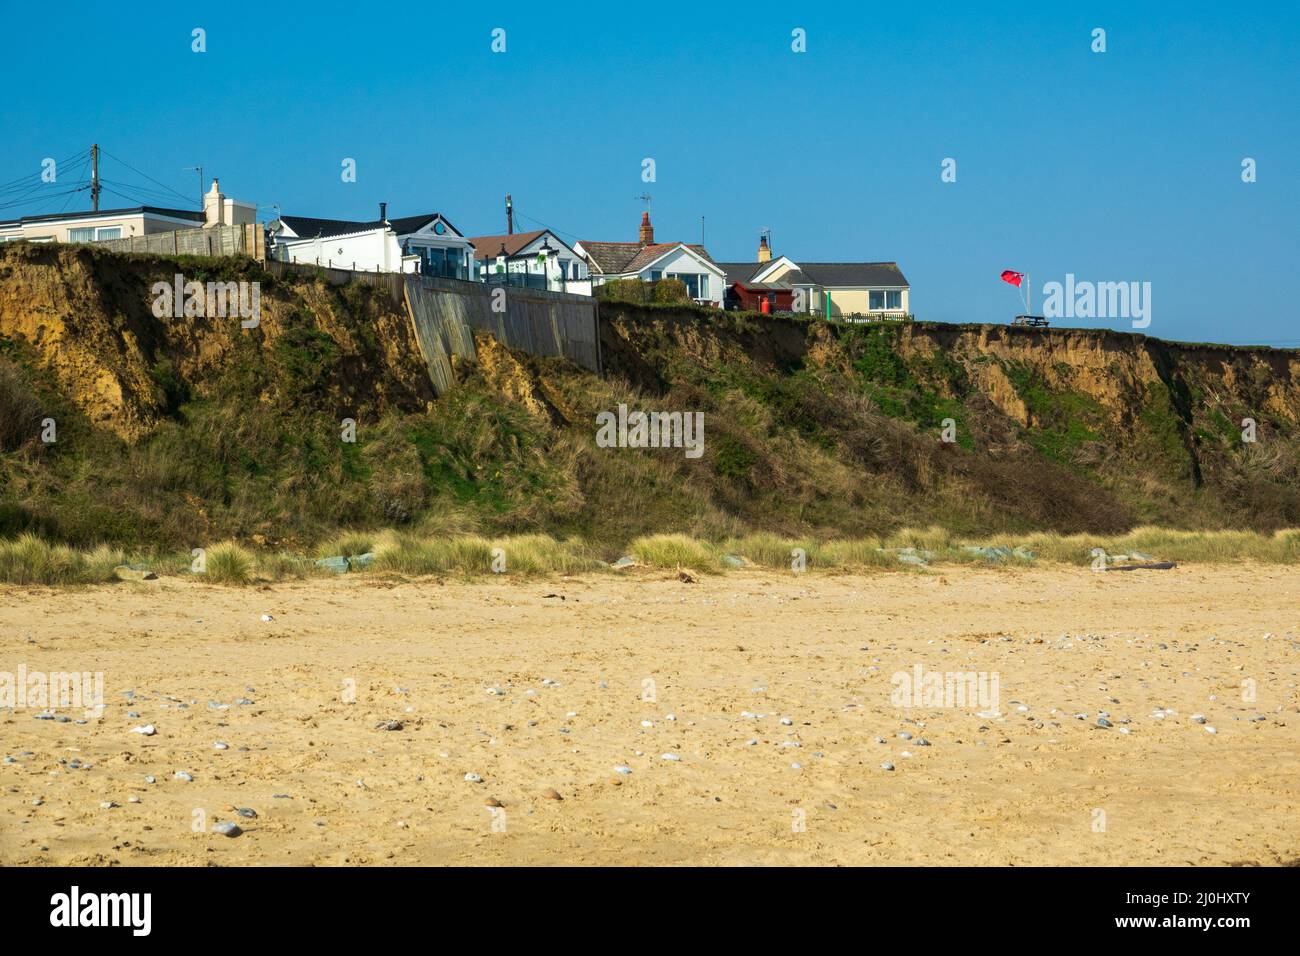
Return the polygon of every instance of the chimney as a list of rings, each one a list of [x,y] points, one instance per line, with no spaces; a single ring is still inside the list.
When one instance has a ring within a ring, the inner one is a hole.
[[[224,196],[220,193],[218,180],[214,177],[210,190],[204,195],[203,199],[205,226],[214,226],[223,224]]]
[[[654,237],[653,228],[650,221],[649,212],[645,210],[642,217],[639,233],[639,242],[641,246],[645,246],[654,244]]]
[[[379,202],[379,221],[383,223],[387,222],[386,208],[387,206],[386,202]]]
[[[771,251],[768,242],[767,234],[761,234],[759,248],[758,246],[757,261],[760,263],[765,263],[771,261]]]

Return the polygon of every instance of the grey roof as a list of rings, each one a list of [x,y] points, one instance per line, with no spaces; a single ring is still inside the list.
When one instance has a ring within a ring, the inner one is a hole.
[[[738,263],[728,263],[720,262],[716,264],[726,273],[728,286],[738,281],[748,284],[753,275],[762,267],[769,265],[769,263],[748,262]]]
[[[363,221],[354,221],[285,215],[280,217],[282,222],[290,228],[299,238],[314,238],[318,236],[326,238],[376,229],[384,226],[383,220]],[[440,213],[435,213],[388,219],[388,224],[396,235],[405,235],[416,232],[435,219],[440,218]],[[456,228],[448,222],[448,227]]]
[[[153,214],[199,222],[205,222],[205,213],[192,210],[184,210],[162,207],[138,206],[132,207],[100,210],[96,211],[88,210],[77,212],[46,214],[27,216],[12,220],[2,220],[0,224],[8,226],[37,223],[73,220],[86,218],[107,217],[137,214]]]
[[[798,269],[782,276],[782,281],[790,283],[810,283],[822,287],[909,287],[908,282],[895,262],[827,263],[798,262]]]

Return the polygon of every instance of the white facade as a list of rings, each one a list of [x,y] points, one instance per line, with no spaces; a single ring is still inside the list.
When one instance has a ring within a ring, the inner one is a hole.
[[[591,295],[591,285],[586,260],[549,230],[540,230],[521,246],[517,236],[474,237],[476,264],[475,278],[487,282],[502,281],[497,277],[508,274],[507,284],[517,284],[552,291]]]
[[[275,243],[275,258],[289,262],[313,264],[325,267],[370,272],[395,272],[414,273],[418,271],[418,256],[404,256],[398,238],[389,229],[381,227],[361,232],[324,238],[319,236],[310,239],[286,240],[278,238]]]
[[[304,217],[284,217],[271,225],[273,240],[272,255],[276,259],[355,271],[418,273],[470,280],[473,276],[472,244],[439,215],[434,215],[367,223],[311,219]]]
[[[722,305],[726,286],[726,274],[721,268],[683,243],[675,243],[660,256],[645,263],[634,271],[619,273],[591,273],[592,284],[599,285],[616,279],[637,279],[643,281],[656,281],[663,278],[678,278],[687,286],[688,292],[694,301],[706,304]],[[588,255],[579,242],[574,249],[583,255]]]

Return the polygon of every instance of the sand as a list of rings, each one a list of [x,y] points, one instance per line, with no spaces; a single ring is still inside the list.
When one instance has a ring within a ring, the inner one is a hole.
[[[74,721],[34,720],[35,706],[0,711],[0,810],[0,863],[98,865],[727,864],[1280,864],[1300,858],[1299,573],[1279,567],[1183,567],[1170,571],[1095,574],[1085,569],[959,569],[860,576],[737,571],[684,584],[667,572],[643,570],[569,578],[386,582],[366,576],[232,589],[171,580],[76,590],[0,588],[0,670],[103,672],[105,711],[81,725],[81,709],[58,708]],[[894,673],[996,673],[998,716],[979,706],[896,706]],[[236,820],[245,831],[234,839],[213,832],[215,822]],[[253,808],[257,818],[237,818],[229,807]]]

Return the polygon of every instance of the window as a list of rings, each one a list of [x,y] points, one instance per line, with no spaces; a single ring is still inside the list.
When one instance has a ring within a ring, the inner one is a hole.
[[[649,274],[650,281],[658,281],[662,278],[663,274],[660,270],[651,270]]]
[[[413,247],[412,252],[420,257],[422,274],[431,276],[466,279],[467,270],[465,266],[463,253],[459,249],[436,247]]]
[[[901,290],[870,290],[869,295],[869,310],[874,311],[901,311]]]
[[[77,243],[87,243],[102,240],[122,238],[122,227],[118,227],[84,227],[70,228],[68,232],[68,242]]]
[[[709,278],[707,274],[700,274],[698,277],[698,298],[705,299],[709,297],[708,293],[709,287]]]
[[[697,274],[687,274],[669,273],[667,278],[677,279],[683,282],[690,297],[694,299],[703,297],[699,293],[700,279],[705,278]]]

